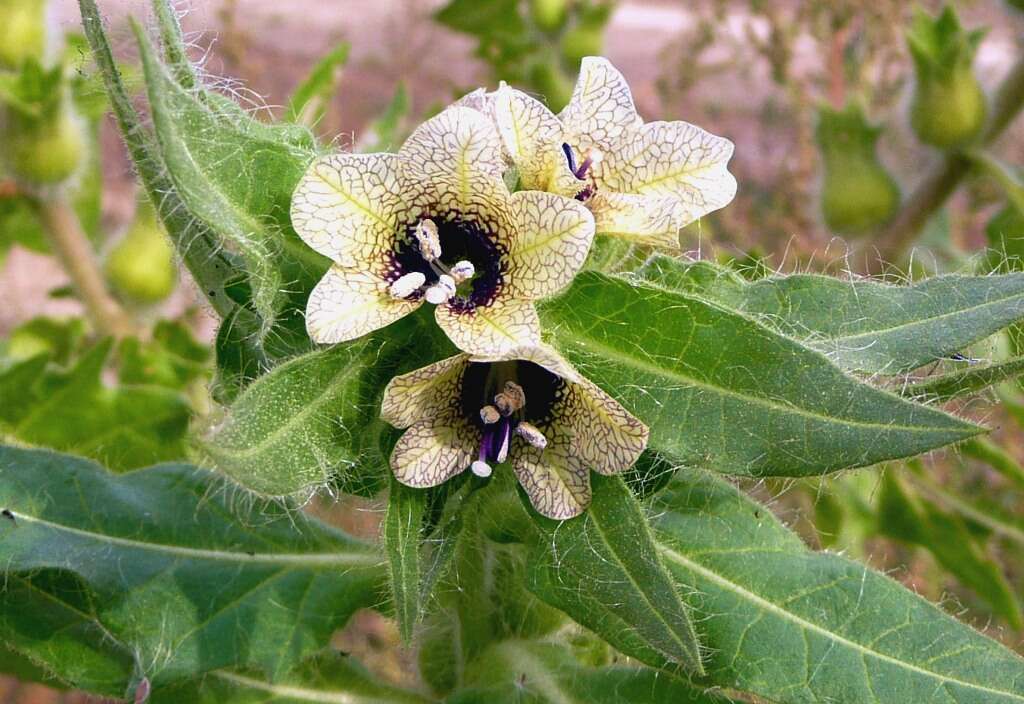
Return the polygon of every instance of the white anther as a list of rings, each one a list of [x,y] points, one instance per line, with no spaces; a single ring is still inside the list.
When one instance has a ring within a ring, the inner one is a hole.
[[[500,413],[493,405],[486,405],[480,409],[480,416],[483,423],[489,425],[497,422],[500,418]]]
[[[440,258],[442,253],[437,226],[431,219],[423,219],[417,225],[414,231],[414,235],[418,243],[421,255],[427,262],[432,262]]]
[[[515,432],[529,444],[534,447],[540,449],[546,448],[547,444],[547,439],[537,427],[527,422],[520,422],[516,427]]]
[[[439,305],[446,302],[456,294],[456,286],[452,277],[445,274],[438,277],[438,281],[427,289],[425,293],[425,297],[428,302],[435,305]]]
[[[389,290],[390,295],[397,299],[405,299],[420,288],[425,282],[426,278],[424,274],[420,272],[411,272],[402,276],[396,280],[390,285]]]
[[[450,296],[456,294],[457,285],[455,279],[451,276],[447,274],[441,274],[438,279],[438,284],[446,288],[450,292]]]
[[[482,460],[477,460],[472,463],[471,467],[472,473],[479,477],[485,478],[490,476],[492,472],[491,466]]]
[[[451,275],[455,282],[458,284],[470,279],[475,275],[475,268],[471,261],[465,260],[460,260],[453,265],[451,269]]]

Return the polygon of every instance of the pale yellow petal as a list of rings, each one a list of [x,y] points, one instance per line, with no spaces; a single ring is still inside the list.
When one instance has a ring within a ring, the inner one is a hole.
[[[409,373],[394,377],[385,388],[380,415],[385,421],[398,428],[408,427],[418,421],[433,417],[449,408],[459,397],[462,376],[469,362],[468,355],[460,354],[442,360]]]
[[[568,384],[556,410],[556,423],[569,428],[571,432],[571,452],[589,467],[602,474],[615,474],[631,467],[646,447],[649,434],[648,428],[594,383],[584,379],[577,383]]]
[[[554,194],[535,191],[521,191],[513,194],[509,206],[512,236],[508,242],[506,285],[511,296],[531,300],[551,295],[562,289],[570,282],[586,260],[594,235],[594,219],[587,207],[579,201]]]
[[[391,467],[398,481],[408,486],[422,488],[435,486],[460,473],[470,466],[479,434],[453,414],[443,414],[426,420],[418,421],[406,430],[394,447],[390,460]]]
[[[594,145],[603,150],[609,149],[620,140],[623,133],[641,124],[641,120],[637,114],[629,87],[621,73],[606,59],[599,57],[587,57],[582,60],[580,72],[570,103],[558,115],[569,137],[568,142],[575,148],[584,152]]]
[[[436,311],[436,319],[439,325],[458,348],[470,354],[501,355],[517,347],[536,345],[540,343],[540,322],[532,302],[499,297],[493,303],[466,311],[461,311],[449,305],[438,305]]]
[[[605,154],[601,165],[599,186],[612,191],[678,198],[687,224],[728,204],[736,194],[736,181],[726,168],[733,153],[733,143],[686,122],[654,122],[645,125],[633,133],[613,151]]]
[[[475,354],[468,360],[472,362],[489,363],[514,360],[521,360],[531,362],[543,367],[557,376],[568,381],[575,382],[582,380],[582,378],[573,366],[552,347],[545,344],[514,347],[498,355]]]
[[[493,123],[482,112],[466,107],[457,106],[448,108],[416,129],[399,151],[405,177],[403,189],[422,209],[439,216],[453,211],[462,216],[500,211],[509,192],[502,181],[504,165],[501,140]]]
[[[493,114],[506,151],[518,170],[521,190],[536,190],[562,194],[572,198],[586,185],[573,175],[562,147],[565,140],[561,122],[543,103],[520,91],[504,86],[493,95]]]
[[[691,221],[685,208],[677,198],[612,192],[599,190],[587,203],[594,216],[596,233],[626,239],[640,244],[673,248],[679,248],[679,231]]]
[[[335,154],[315,160],[301,179],[293,195],[291,207],[291,219],[296,232],[311,248],[346,267],[365,267],[369,261],[380,258],[385,250],[390,249],[404,209],[401,188],[401,162],[395,154]]]
[[[517,439],[512,454],[513,468],[519,482],[528,496],[533,506],[540,514],[555,520],[565,520],[581,514],[591,503],[591,491],[589,469],[586,464],[569,449],[568,438],[556,435],[548,438],[550,444],[543,450],[531,446]]]
[[[306,327],[311,339],[320,343],[335,343],[355,339],[387,325],[412,312],[421,305],[421,301],[411,301],[390,297],[386,280],[367,271],[334,266],[324,276],[311,293],[306,307]]]

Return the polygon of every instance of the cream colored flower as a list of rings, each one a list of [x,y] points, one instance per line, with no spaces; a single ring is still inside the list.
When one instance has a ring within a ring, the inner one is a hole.
[[[628,84],[616,68],[603,57],[583,58],[580,74],[571,101],[557,117],[536,99],[505,85],[490,94],[478,91],[463,99],[462,104],[481,110],[497,123],[507,155],[517,167],[522,187],[573,196],[585,202],[594,214],[597,233],[624,238],[638,243],[677,248],[680,228],[729,203],[736,193],[736,180],[726,169],[733,152],[732,142],[682,121],[644,123],[636,111]]]
[[[437,323],[460,349],[477,354],[497,354],[518,346],[540,343],[540,327],[533,301],[555,293],[569,283],[586,258],[595,230],[592,216],[581,202],[557,194],[534,191],[509,192],[502,178],[505,167],[501,141],[493,123],[477,111],[452,106],[419,127],[396,154],[335,154],[314,161],[294,192],[290,217],[298,234],[311,247],[336,262],[311,293],[306,310],[308,334],[317,342],[332,343],[357,338],[407,315],[426,302],[434,304]]]
[[[381,416],[394,426],[407,429],[394,448],[390,463],[398,481],[413,487],[435,486],[470,468],[477,476],[490,476],[493,464],[509,463],[537,511],[551,519],[566,519],[581,514],[591,501],[589,470],[611,475],[631,467],[647,444],[648,429],[599,387],[579,375],[564,359],[548,347],[525,347],[490,358],[460,354],[393,379],[385,389]]]

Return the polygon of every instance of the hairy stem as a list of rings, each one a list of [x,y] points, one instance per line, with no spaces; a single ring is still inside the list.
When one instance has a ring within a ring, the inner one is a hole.
[[[874,243],[879,255],[867,261],[867,273],[876,274],[883,272],[887,261],[895,261],[903,256],[927,221],[947,200],[970,169],[971,161],[968,156],[960,152],[949,152],[932,173],[928,174],[908,198],[895,218],[879,235]],[[1020,57],[998,89],[992,103],[989,123],[979,142],[980,147],[987,146],[1000,136],[1024,106],[1024,57]]]
[[[109,292],[90,244],[75,212],[63,196],[55,196],[47,199],[36,199],[34,203],[53,250],[66,271],[83,302],[94,327],[102,334],[121,338],[130,335],[135,331],[131,317]]]

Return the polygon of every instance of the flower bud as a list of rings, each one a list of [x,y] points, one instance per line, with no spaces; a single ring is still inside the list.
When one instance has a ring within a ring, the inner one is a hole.
[[[973,59],[985,30],[965,31],[952,8],[947,6],[937,18],[933,18],[922,11],[918,12],[906,37],[915,67],[915,84],[910,116],[913,129],[922,142],[944,149],[956,148],[969,143],[978,136],[985,123],[987,109],[985,96],[972,69]]]
[[[0,67],[18,69],[26,58],[42,59],[45,47],[45,0],[3,0],[0,4]]]
[[[158,223],[149,202],[140,205],[135,222],[124,236],[108,254],[104,267],[105,274],[118,293],[127,300],[140,304],[152,304],[163,300],[174,290],[176,283],[176,271],[171,244]]]
[[[531,16],[535,24],[542,30],[546,32],[557,32],[564,24],[567,14],[567,0],[530,0],[530,7]]]
[[[824,175],[821,194],[822,211],[826,225],[835,232],[846,234],[858,234],[874,229],[891,219],[899,204],[900,197],[898,185],[877,159],[876,144],[882,129],[868,123],[861,108],[852,103],[840,112],[826,107],[820,108],[816,136],[824,165]]]

